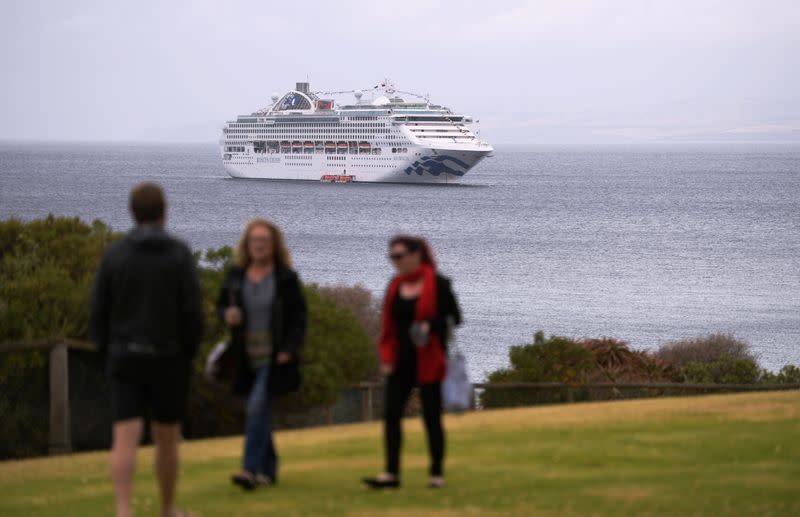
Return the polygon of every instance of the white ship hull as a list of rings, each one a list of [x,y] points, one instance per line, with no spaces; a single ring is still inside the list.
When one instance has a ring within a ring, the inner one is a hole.
[[[419,149],[410,156],[392,157],[351,154],[252,154],[239,157],[235,160],[224,161],[224,166],[229,175],[235,178],[320,181],[324,176],[349,176],[356,182],[421,183],[458,183],[470,169],[477,165],[491,150],[449,149]]]

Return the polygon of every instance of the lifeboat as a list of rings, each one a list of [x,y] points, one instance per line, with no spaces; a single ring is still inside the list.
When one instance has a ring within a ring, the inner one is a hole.
[[[280,143],[280,147],[290,147],[290,142],[288,141],[281,141]]]
[[[335,149],[336,146],[334,142],[331,142],[329,141],[325,143],[325,148],[328,149]]]
[[[314,147],[314,143],[310,141],[306,141],[305,143],[304,141],[303,147],[306,149],[313,149]]]
[[[355,176],[351,175],[334,175],[329,174],[321,176],[320,181],[326,183],[351,183],[355,180]]]
[[[302,147],[302,143],[298,141],[293,141],[291,145],[292,148],[298,148]]]
[[[338,144],[338,148],[346,150],[348,147],[348,146],[347,142],[340,141]]]

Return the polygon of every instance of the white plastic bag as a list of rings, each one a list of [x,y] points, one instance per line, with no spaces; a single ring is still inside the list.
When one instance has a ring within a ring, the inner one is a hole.
[[[468,375],[466,360],[464,356],[457,345],[455,331],[455,326],[452,318],[448,318],[447,324],[449,356],[448,361],[447,374],[442,386],[442,396],[445,409],[449,412],[459,413],[471,409],[473,394],[473,388]]]
[[[443,401],[446,411],[457,413],[465,411],[471,408],[473,389],[467,371],[466,359],[462,353],[456,349],[450,356],[448,362],[447,375],[442,386]]]

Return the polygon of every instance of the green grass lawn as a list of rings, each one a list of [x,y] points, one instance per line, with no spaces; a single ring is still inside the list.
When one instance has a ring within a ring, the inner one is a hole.
[[[403,457],[403,488],[395,492],[373,493],[360,488],[359,478],[381,470],[381,428],[379,422],[276,433],[282,464],[280,486],[245,494],[229,484],[228,477],[240,465],[241,438],[188,442],[182,447],[183,465],[180,493],[180,504],[203,516],[259,515],[670,515],[800,515],[800,392],[784,392],[581,404],[486,412],[447,417],[448,443],[447,488],[438,492],[426,489],[426,450],[421,425],[416,419],[405,421],[406,441]],[[82,516],[112,514],[112,492],[108,472],[106,452],[0,463],[0,515]],[[141,449],[135,501],[138,515],[156,515],[157,499],[152,470],[152,449]]]

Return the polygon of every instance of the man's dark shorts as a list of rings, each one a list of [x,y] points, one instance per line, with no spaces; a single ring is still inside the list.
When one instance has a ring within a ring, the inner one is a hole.
[[[112,407],[112,417],[114,422],[146,417],[147,409],[153,421],[166,424],[183,422],[185,416],[191,376],[191,363],[183,357],[160,358],[156,357],[128,357],[110,360],[108,367]]]

